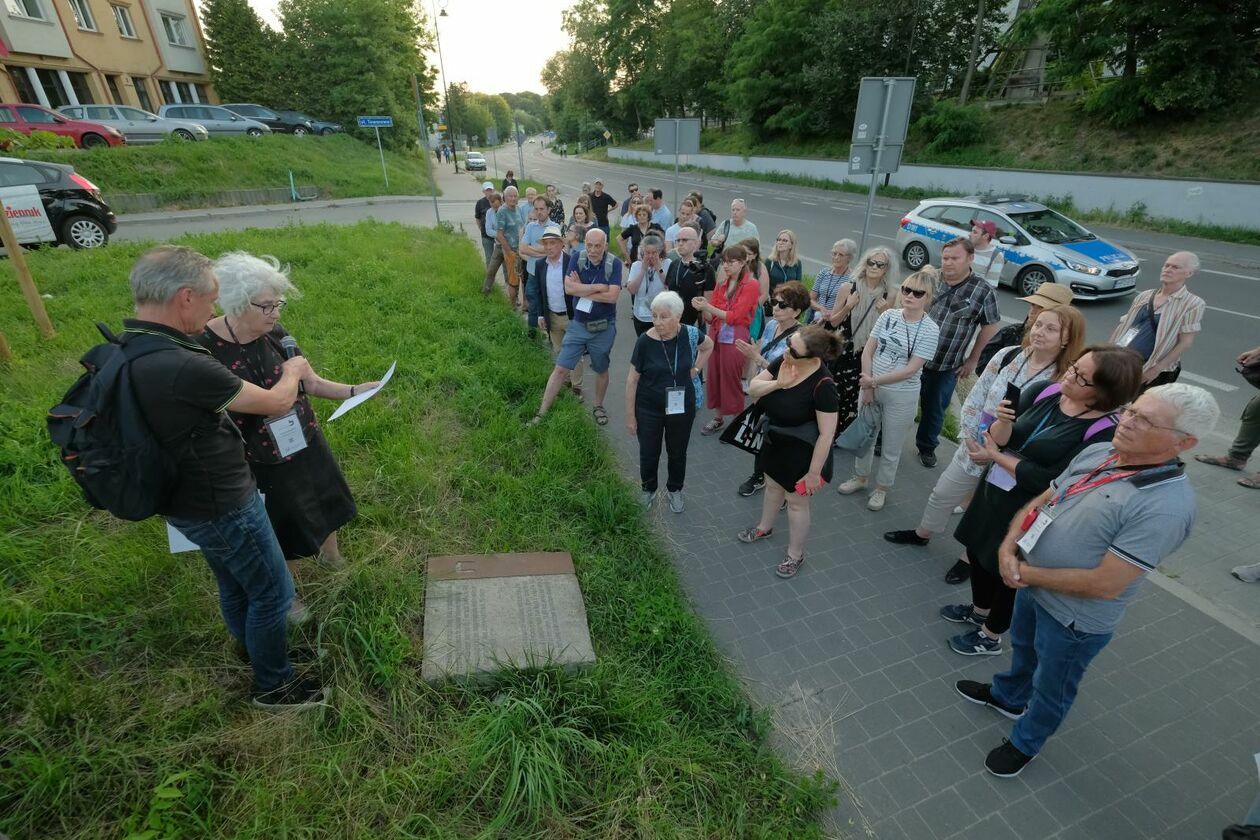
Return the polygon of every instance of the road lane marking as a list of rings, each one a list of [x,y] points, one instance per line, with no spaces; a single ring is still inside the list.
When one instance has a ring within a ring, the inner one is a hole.
[[[816,202],[802,200],[800,203],[805,205],[812,206],[817,206]]]
[[[1212,306],[1205,306],[1206,309],[1242,317],[1260,320],[1260,315],[1257,315],[1230,310]]]
[[[1238,390],[1237,386],[1232,385],[1207,377],[1191,373],[1183,369],[1181,374],[1184,378],[1202,385],[1226,392],[1233,392]]]

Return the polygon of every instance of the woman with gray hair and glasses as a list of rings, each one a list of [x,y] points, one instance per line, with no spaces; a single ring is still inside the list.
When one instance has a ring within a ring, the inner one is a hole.
[[[290,411],[271,417],[228,412],[244,439],[246,455],[265,500],[268,515],[289,565],[298,558],[314,556],[335,569],[345,564],[338,547],[337,530],[357,514],[353,498],[318,423],[308,398],[346,399],[378,385],[374,382],[346,385],[317,377],[305,383]],[[290,351],[300,352],[278,320],[289,298],[298,294],[287,273],[273,256],[257,257],[240,251],[221,256],[213,265],[219,284],[219,302],[224,314],[209,321],[197,341],[239,378],[270,389],[280,377],[281,368]],[[293,613],[303,609],[295,598]]]

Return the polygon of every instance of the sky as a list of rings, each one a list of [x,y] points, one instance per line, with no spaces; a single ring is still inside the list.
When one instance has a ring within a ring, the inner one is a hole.
[[[447,83],[466,82],[471,90],[490,94],[523,91],[546,92],[539,77],[546,60],[554,53],[567,47],[567,37],[561,28],[561,12],[573,4],[571,0],[446,0],[447,17],[437,17]],[[275,0],[248,0],[267,24],[279,29]],[[434,4],[440,0],[419,0],[431,22],[435,17]],[[505,44],[514,47],[505,51],[497,46]],[[436,66],[436,52],[428,58]]]

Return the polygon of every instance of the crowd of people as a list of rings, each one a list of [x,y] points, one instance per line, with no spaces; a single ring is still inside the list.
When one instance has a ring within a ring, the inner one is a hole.
[[[794,232],[782,229],[762,258],[758,229],[739,198],[720,223],[698,193],[689,194],[676,215],[662,202],[661,191],[630,184],[621,209],[620,257],[610,249],[607,214],[618,205],[597,180],[579,196],[572,218],[557,225],[543,200],[524,224],[537,226],[549,247],[527,275],[528,322],[549,334],[556,359],[531,425],[541,424],[566,385],[580,399],[583,358],[598,377],[591,412],[600,426],[610,422],[605,402],[621,296],[627,293],[636,335],[626,378],[625,427],[639,442],[641,503],[650,509],[657,496],[660,455],[667,452],[667,505],[681,515],[689,443],[702,408],[710,412],[698,431],[753,455],[752,475],[734,491],[746,497],[764,491],[759,519],[732,536],[746,544],[772,539],[779,512],[787,511],[788,544],[772,570],[784,579],[801,573],[807,554],[812,499],[832,480],[837,449],[853,454],[853,474],[835,488],[843,496],[865,493],[867,508],[879,512],[893,491],[903,445],[911,439],[923,468],[935,469],[945,415],[958,394],[960,439],[916,526],[884,533],[890,543],[923,546],[950,528],[964,551],[944,575],[951,585],[970,581],[970,599],[941,606],[940,617],[967,630],[942,641],[961,656],[1012,654],[1011,666],[988,683],[959,680],[957,693],[1017,721],[1010,737],[988,754],[984,766],[997,776],[1016,776],[1063,721],[1085,668],[1108,641],[1144,576],[1184,543],[1195,520],[1194,500],[1179,457],[1213,430],[1220,410],[1206,390],[1177,382],[1181,359],[1201,327],[1203,302],[1186,287],[1199,262],[1187,251],[1169,256],[1156,289],[1138,295],[1111,335],[1090,337],[1069,288],[1051,283],[1020,299],[1028,308],[1022,321],[1003,328],[995,288],[1003,257],[984,222],[942,247],[940,263],[903,276],[895,253],[880,245],[860,254],[850,238],[834,242],[829,263],[807,288]],[[1206,463],[1239,470],[1259,442],[1260,401],[1252,400],[1234,448],[1226,456],[1199,456]],[[1260,576],[1260,564],[1234,573]],[[1239,360],[1260,361],[1260,347]],[[486,183],[490,209],[498,199]]]

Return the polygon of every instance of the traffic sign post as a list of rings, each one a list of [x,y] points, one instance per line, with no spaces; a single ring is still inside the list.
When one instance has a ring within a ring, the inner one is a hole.
[[[496,126],[492,125],[487,127],[486,132],[486,143],[491,147],[494,170],[494,178],[498,180],[497,161],[497,157],[496,148],[499,143],[499,139]]]
[[[654,146],[656,155],[672,154],[674,158],[674,177],[673,206],[676,213],[678,208],[679,174],[679,159],[682,154],[699,154],[700,128],[700,120],[696,118],[656,118],[654,125]]]
[[[519,177],[525,179],[525,171],[523,153],[524,138],[524,133],[519,129],[519,125],[514,117],[513,124],[514,136],[518,151],[518,161],[520,170]]]
[[[914,77],[866,77],[861,80],[853,130],[849,161],[849,174],[870,174],[871,179],[858,255],[865,251],[879,174],[895,173],[899,167],[902,149],[904,145],[916,81]]]
[[[386,189],[389,188],[388,178],[379,131],[382,127],[388,128],[393,126],[393,122],[392,117],[386,116],[358,116],[358,125],[361,127],[372,127],[375,131],[382,168],[383,175]]]
[[[416,75],[412,74],[413,93],[416,100],[419,133],[423,145],[427,148],[427,135],[420,92]],[[437,197],[436,178],[431,178],[433,187],[432,194],[436,220],[437,224],[441,224],[440,212]],[[426,165],[429,165],[426,153]],[[435,171],[431,169],[431,173]]]

